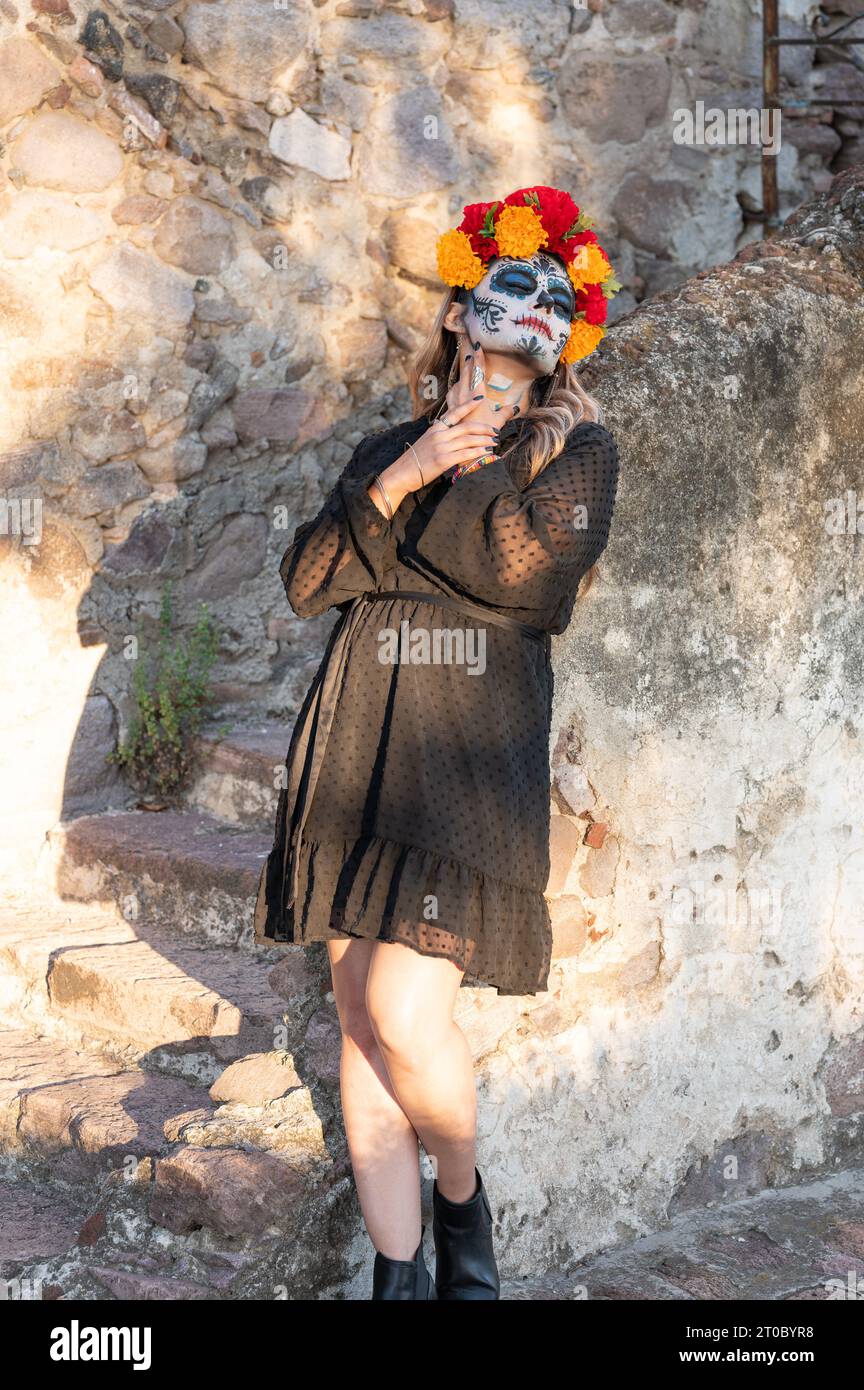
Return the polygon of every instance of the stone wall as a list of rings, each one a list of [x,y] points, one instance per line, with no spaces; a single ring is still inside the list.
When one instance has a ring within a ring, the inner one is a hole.
[[[484,1073],[484,1143],[503,1163],[508,1134],[522,1133],[529,1113],[544,1172],[555,1171],[565,1209],[558,1217],[575,1247],[589,1249],[655,1227],[662,1213],[787,1182],[795,1173],[861,1159],[864,1098],[864,836],[858,807],[864,722],[864,427],[864,168],[838,177],[833,192],[800,210],[778,240],[749,246],[734,260],[641,307],[614,336],[604,361],[588,368],[586,381],[602,391],[624,460],[623,483],[601,580],[577,606],[576,619],[554,645],[556,720],[552,901],[557,943],[550,1002],[530,1019],[540,1032],[495,1057]],[[542,1191],[525,1230],[540,1229]]]
[[[527,5],[508,0],[329,0],[106,3],[99,9],[71,0],[1,0],[0,11],[0,286],[4,404],[0,425],[0,481],[5,499],[3,655],[20,676],[2,714],[8,775],[0,821],[26,854],[58,816],[123,799],[102,761],[126,721],[130,671],[123,644],[140,613],[154,615],[166,580],[175,580],[182,625],[209,599],[223,628],[219,697],[232,714],[267,709],[287,716],[296,705],[327,624],[299,626],[286,610],[275,567],[292,525],[314,508],[361,434],[408,413],[403,370],[438,301],[433,239],[466,201],[534,180],[564,184],[597,218],[626,288],[615,302],[618,315],[705,265],[727,258],[756,232],[741,210],[759,199],[759,159],[753,147],[675,144],[672,113],[695,103],[746,106],[758,101],[759,25],[756,3],[717,8],[699,0],[593,0],[585,9],[553,0]],[[858,151],[860,107],[789,121],[779,165],[787,209]],[[782,53],[785,92],[821,89],[843,96],[859,76],[829,51],[791,48]],[[801,34],[815,7],[793,0],[783,9],[787,31]]]
[[[184,624],[206,598],[221,621],[220,702],[234,716],[276,714],[288,724],[330,620],[300,625],[287,611],[275,569],[289,530],[314,508],[361,434],[407,414],[403,362],[438,302],[430,265],[434,236],[465,200],[534,178],[568,184],[606,228],[633,309],[583,371],[621,445],[623,469],[612,540],[597,582],[556,644],[552,904],[556,946],[548,996],[496,1000],[488,990],[460,990],[459,1015],[478,1065],[480,1145],[495,1191],[508,1271],[543,1271],[662,1224],[671,1212],[861,1160],[864,1110],[862,758],[862,362],[864,358],[864,170],[850,166],[771,242],[754,242],[740,207],[759,192],[753,151],[674,147],[669,113],[698,97],[741,104],[758,79],[756,13],[694,4],[520,5],[472,0],[391,7],[152,3],[100,11],[39,0],[27,11],[0,0],[4,21],[0,292],[8,382],[0,433],[6,513],[42,528],[7,538],[2,557],[3,772],[0,811],[5,866],[29,866],[54,820],[126,800],[101,762],[124,720],[130,678],[121,643],[173,578]],[[852,109],[801,124],[780,155],[786,201],[825,183],[825,161],[851,162],[860,141]],[[337,1053],[332,1000],[317,1006],[302,1052],[316,1078]],[[783,59],[800,86],[848,79],[802,50]],[[369,1261],[361,1233],[348,1263]]]

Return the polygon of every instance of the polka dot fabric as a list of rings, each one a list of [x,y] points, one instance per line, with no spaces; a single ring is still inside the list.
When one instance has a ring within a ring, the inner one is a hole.
[[[343,666],[314,788],[296,844],[297,892],[291,903],[285,866],[297,809],[287,789],[280,794],[273,848],[262,871],[254,920],[260,941],[300,943],[346,935],[403,942],[423,954],[447,957],[465,970],[467,980],[490,984],[502,995],[532,995],[547,987],[552,932],[543,891],[549,875],[549,741],[553,686],[548,646],[512,629],[410,596],[362,604]],[[558,457],[528,487],[517,487],[505,457],[451,484],[443,478],[408,496],[388,524],[366,494],[372,479],[429,426],[423,418],[363,439],[318,516],[298,529],[280,567],[290,605],[302,617],[349,605],[368,590],[418,590],[480,605],[552,634],[567,628],[580,579],[606,547],[617,487],[618,453],[612,434],[598,424],[579,425]],[[289,785],[307,774],[297,761],[308,756],[299,734],[320,682],[331,677],[335,630],[295,726],[288,753]],[[513,420],[502,430],[502,449],[522,424]]]

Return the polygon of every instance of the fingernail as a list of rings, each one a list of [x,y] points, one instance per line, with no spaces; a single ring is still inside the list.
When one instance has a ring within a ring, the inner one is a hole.
[[[481,394],[476,395],[471,399],[475,400],[479,400],[483,399],[482,393]]]

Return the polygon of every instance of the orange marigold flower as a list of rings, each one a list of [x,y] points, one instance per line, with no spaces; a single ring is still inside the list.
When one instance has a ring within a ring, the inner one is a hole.
[[[457,229],[451,229],[439,237],[436,246],[438,270],[442,280],[447,284],[470,289],[475,287],[483,277],[485,270],[483,263],[473,250],[468,235]]]
[[[526,195],[537,209],[549,239],[547,246],[567,259],[569,251],[564,235],[579,218],[580,210],[566,191],[543,185],[538,185],[527,188],[521,188],[508,195],[504,202],[509,205],[526,205]]]
[[[598,245],[584,244],[578,250],[572,262],[567,265],[568,274],[575,288],[580,289],[585,285],[605,282],[612,274],[612,267],[606,255]]]
[[[584,319],[575,319],[572,324],[569,338],[562,353],[562,359],[565,363],[572,364],[593,353],[606,331],[601,326],[587,323]]]
[[[508,205],[502,209],[495,222],[496,239],[500,255],[523,258],[531,257],[542,247],[547,245],[548,237],[540,219],[533,207]]]

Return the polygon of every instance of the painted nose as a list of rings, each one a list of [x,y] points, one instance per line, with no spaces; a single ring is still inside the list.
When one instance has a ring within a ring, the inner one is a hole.
[[[554,311],[555,304],[554,300],[547,290],[543,289],[539,292],[534,308],[541,309],[545,309],[551,312]]]

